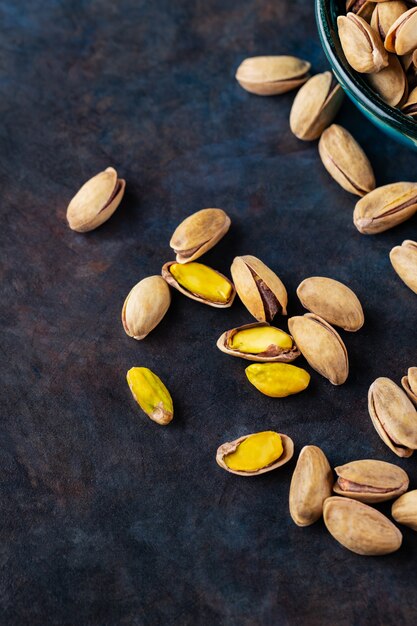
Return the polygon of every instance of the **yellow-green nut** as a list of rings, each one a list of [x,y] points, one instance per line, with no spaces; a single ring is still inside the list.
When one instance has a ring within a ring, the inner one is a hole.
[[[275,469],[283,465],[292,458],[294,450],[294,445],[292,439],[286,435],[270,431],[264,431],[243,436],[233,441],[224,443],[217,449],[216,460],[219,466],[231,473],[243,476],[255,476]]]
[[[175,262],[167,262],[162,269],[162,277],[173,287],[188,297],[199,302],[218,308],[225,308],[230,307],[233,302],[235,295],[235,289],[232,282],[219,272],[201,263],[193,262],[182,264]]]
[[[254,363],[247,367],[245,371],[248,379],[261,393],[271,397],[284,397],[298,393],[304,390],[308,387],[310,380],[310,375],[304,369],[285,363]]]
[[[222,334],[217,343],[217,347],[223,352],[230,355],[253,361],[262,362],[289,362],[294,360],[300,353],[295,344],[291,336],[287,333],[266,323],[253,323],[229,330]]]
[[[144,367],[133,367],[127,373],[127,381],[134,398],[141,408],[148,416],[152,420],[161,425],[167,425],[173,418],[173,404],[171,396],[168,390],[158,376],[149,369]]]

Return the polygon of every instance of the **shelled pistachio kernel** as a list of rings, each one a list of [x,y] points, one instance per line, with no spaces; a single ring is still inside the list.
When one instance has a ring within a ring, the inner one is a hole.
[[[225,276],[213,269],[200,263],[194,262],[183,264],[172,262],[167,262],[162,269],[162,277],[172,286],[188,297],[195,300],[214,307],[223,308],[231,306],[235,295],[235,290],[233,284]]]
[[[248,379],[251,384],[262,393],[271,397],[284,397],[298,393],[304,390],[308,387],[310,380],[310,375],[304,369],[285,363],[254,363],[246,368],[245,372]]]
[[[167,425],[173,419],[173,403],[169,392],[159,377],[149,369],[144,367],[133,367],[127,373],[127,381],[134,398],[144,412],[154,421],[161,425]]]
[[[275,469],[283,465],[292,458],[294,449],[293,441],[286,435],[270,431],[266,431],[243,436],[233,441],[224,443],[217,449],[216,460],[220,467],[231,473],[243,476],[255,476]]]
[[[308,71],[312,65],[306,61],[292,56],[281,56],[261,56],[248,58],[244,60],[238,68],[236,74],[236,78],[241,87],[251,93],[264,96],[278,95],[289,91],[296,88],[305,82],[309,77]]]
[[[258,361],[275,361],[288,362],[294,360],[299,354],[291,336],[279,329],[271,326],[265,323],[255,323],[232,329],[222,334],[217,343],[217,347],[224,353],[249,360]]]

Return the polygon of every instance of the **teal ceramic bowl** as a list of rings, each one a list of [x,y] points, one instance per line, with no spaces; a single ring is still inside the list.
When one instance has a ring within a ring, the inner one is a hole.
[[[369,87],[364,78],[350,67],[346,60],[338,38],[336,21],[338,15],[345,14],[345,2],[341,0],[315,0],[316,17],[320,39],[326,55],[336,77],[349,97],[368,119],[391,137],[404,144],[417,150],[417,122],[404,115],[398,110],[388,105]]]

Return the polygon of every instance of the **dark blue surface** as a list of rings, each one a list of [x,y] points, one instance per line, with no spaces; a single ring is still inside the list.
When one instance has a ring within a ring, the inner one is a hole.
[[[2,31],[0,65],[1,294],[0,559],[1,623],[9,625],[195,625],[260,626],[320,624],[408,625],[417,621],[415,586],[417,535],[404,527],[404,547],[392,556],[366,559],[347,552],[328,535],[321,521],[306,530],[295,527],[288,514],[288,491],[295,460],[279,470],[250,480],[230,475],[215,465],[217,445],[254,430],[275,429],[293,437],[297,454],[304,444],[321,445],[332,465],[368,457],[397,462],[373,429],[367,410],[367,389],[376,376],[388,375],[398,382],[409,366],[416,365],[416,297],[398,278],[389,264],[388,251],[407,238],[416,238],[416,218],[390,232],[372,237],[361,236],[351,224],[355,199],[331,181],[318,156],[316,143],[301,143],[291,134],[287,121],[294,94],[262,99],[241,91],[234,79],[235,69],[246,55],[290,52],[312,61],[314,72],[328,69],[316,33],[313,5],[302,0],[216,0],[90,1],[0,1]],[[213,310],[174,293],[172,307],[159,327],[142,343],[126,337],[119,318],[123,301],[131,286],[172,258],[168,243],[175,226],[189,213],[208,206],[223,207],[233,219],[230,233],[203,260],[226,274],[236,254],[258,255],[279,274],[289,290],[289,314],[302,313],[294,291],[304,277],[323,274],[344,281],[356,291],[364,306],[366,322],[360,333],[344,334],[352,370],[346,385],[336,389],[313,371],[310,389],[284,401],[261,396],[245,379],[246,362],[223,355],[214,345],[223,330],[252,321],[238,301],[230,310]],[[127,179],[127,193],[115,216],[100,229],[84,236],[70,231],[64,222],[67,203],[83,181],[111,164]],[[381,134],[347,101],[338,118],[364,146],[373,164],[379,184],[416,178],[417,156]],[[124,375],[133,365],[146,365],[158,373],[172,392],[176,413],[172,425],[164,429],[149,421],[132,402]],[[417,488],[416,458],[398,462],[410,475],[411,487]]]

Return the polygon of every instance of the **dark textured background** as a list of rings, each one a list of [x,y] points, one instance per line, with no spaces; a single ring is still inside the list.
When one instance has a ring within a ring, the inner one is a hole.
[[[398,382],[409,365],[416,365],[416,296],[401,283],[389,264],[388,251],[405,238],[416,238],[416,218],[388,233],[370,237],[360,235],[351,224],[355,198],[341,190],[322,167],[315,143],[301,143],[289,132],[288,117],[293,94],[267,99],[249,95],[234,82],[234,70],[245,56],[263,53],[294,53],[312,61],[314,72],[328,69],[316,33],[312,3],[304,0],[119,0],[0,0],[0,22],[2,26],[0,59],[1,297],[0,573],[1,624],[11,625],[221,625],[234,626],[350,624],[410,624],[417,621],[416,579],[417,535],[404,527],[404,546],[394,556],[363,558],[342,549],[319,523],[301,530],[290,521],[287,500],[295,460],[277,472],[246,480],[222,471],[214,461],[218,444],[256,430],[275,429],[293,436],[297,452],[307,443],[321,446],[334,466],[363,456],[397,462],[409,472],[412,487],[417,487],[417,459],[399,461],[377,437],[367,413],[367,388],[374,378],[385,374]],[[357,292],[365,308],[366,325],[358,334],[343,334],[352,364],[347,384],[337,389],[314,372],[308,391],[282,401],[261,396],[245,379],[245,362],[218,352],[214,342],[225,329],[252,321],[238,301],[229,311],[205,307],[174,292],[172,307],[159,327],[142,343],[126,337],[119,319],[122,303],[131,286],[173,257],[167,243],[178,222],[192,212],[211,205],[226,209],[233,221],[231,231],[203,261],[226,273],[235,254],[256,254],[277,272],[290,291],[289,314],[303,312],[294,294],[299,281],[310,275],[327,275],[346,282]],[[66,205],[83,181],[111,164],[127,179],[127,194],[116,214],[103,227],[85,236],[70,231],[65,222]],[[416,179],[417,155],[383,137],[346,101],[338,118],[361,141],[374,165],[378,183]],[[149,421],[132,402],[124,374],[133,365],[146,365],[158,373],[172,392],[176,413],[173,424],[164,429]]]

